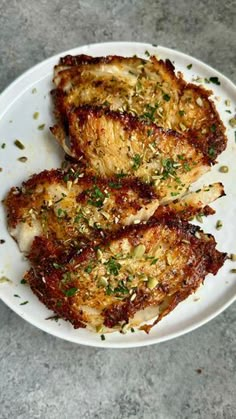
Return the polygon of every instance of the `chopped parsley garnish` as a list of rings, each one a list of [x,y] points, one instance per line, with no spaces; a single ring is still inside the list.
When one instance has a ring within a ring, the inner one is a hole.
[[[43,130],[45,128],[45,124],[41,124],[38,126],[38,130]]]
[[[19,282],[22,284],[26,284],[27,282],[24,278]]]
[[[103,333],[101,336],[100,336],[102,341],[105,341],[105,337]]]
[[[133,332],[134,334],[135,330],[132,326],[130,330],[132,334]]]
[[[6,146],[6,143],[2,143],[1,147],[3,150]]]
[[[74,180],[80,176],[81,172],[80,170],[74,171],[73,169],[69,169],[68,171],[63,178],[63,181],[68,182],[66,181],[73,180]]]
[[[93,268],[92,264],[90,262],[84,270],[86,273],[90,274],[92,272]]]
[[[146,56],[149,57],[150,57],[150,54],[148,50],[146,50],[145,53]]]
[[[153,122],[155,120],[155,116],[154,116],[156,111],[159,106],[159,104],[157,103],[153,106],[152,106],[149,104],[148,103],[145,107],[145,111],[143,115],[141,116],[148,119],[149,119]]]
[[[33,119],[37,120],[39,116],[39,112],[34,112],[33,117]]]
[[[184,110],[180,110],[179,113],[180,116],[182,116],[186,113],[185,112]]]
[[[120,280],[119,282],[118,280],[118,285],[115,289],[114,287],[114,293],[127,294],[129,293],[129,290],[124,283],[124,281]]]
[[[187,162],[184,162],[183,165],[184,171],[187,172],[191,171],[191,168]]]
[[[19,304],[21,305],[25,305],[29,303],[29,301],[25,301],[21,303]]]
[[[236,130],[234,133],[235,141],[236,144]]]
[[[20,298],[21,297],[17,294],[14,294],[14,297]]]
[[[86,194],[89,198],[87,202],[88,202],[88,204],[92,205],[98,208],[103,206],[104,201],[107,196],[108,198],[108,195],[103,193],[96,184],[92,189],[86,191]]]
[[[63,218],[67,216],[67,211],[62,209],[63,208],[58,208],[57,213],[57,217],[59,218]]]
[[[171,192],[171,196],[175,197],[176,196],[180,194],[177,192]]]
[[[109,186],[114,189],[120,189],[122,187],[121,183],[117,182],[112,182],[112,181],[108,183]]]
[[[208,155],[211,157],[214,157],[216,153],[215,149],[212,147],[210,147],[208,151]]]
[[[148,129],[147,131],[147,135],[148,137],[152,135],[153,134],[153,130],[152,129]]]
[[[119,271],[121,267],[121,264],[117,262],[114,258],[111,257],[105,264],[107,266],[107,270],[108,274],[110,274],[116,276],[119,274]]]
[[[159,258],[155,258],[151,261],[150,265],[153,265],[157,263],[158,259]]]
[[[140,167],[141,163],[142,160],[140,155],[139,154],[135,154],[135,156],[133,158],[133,167],[132,165],[133,170],[137,170]]]
[[[211,129],[212,132],[216,132],[216,124],[212,124],[210,129]]]
[[[170,95],[166,94],[164,94],[163,97],[164,100],[168,102],[169,100],[170,102],[170,97],[171,99]]]
[[[115,175],[118,179],[122,178],[127,177],[127,174],[122,171],[119,173],[115,174]]]
[[[25,147],[21,141],[17,139],[14,141],[15,146],[21,150],[25,149]]]
[[[74,287],[71,288],[64,291],[62,292],[64,293],[66,297],[71,297],[75,295],[78,290],[78,288]]]
[[[64,266],[54,262],[53,265],[54,268],[57,269],[62,269],[63,267]]]
[[[19,156],[18,161],[25,163],[23,162],[25,162],[29,159],[28,158],[24,156],[20,157]]]
[[[190,65],[187,65],[187,69],[191,69],[192,68],[192,64],[188,64]]]
[[[210,76],[209,81],[214,84],[219,85],[221,84],[218,78],[219,77],[211,77]]]
[[[168,159],[162,159],[162,165],[164,169],[162,175],[162,179],[167,179],[170,175],[174,176],[176,175],[176,171],[175,164],[174,160],[170,158],[166,158]]]

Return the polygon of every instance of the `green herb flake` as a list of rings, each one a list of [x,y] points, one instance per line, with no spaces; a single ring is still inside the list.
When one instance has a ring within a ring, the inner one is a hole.
[[[45,128],[45,124],[41,124],[38,126],[38,130],[43,130]]]
[[[122,171],[119,173],[115,174],[115,176],[119,179],[126,177],[127,177],[127,174]]]
[[[55,269],[62,269],[63,267],[64,266],[59,264],[55,262],[54,261],[53,266]]]
[[[211,128],[210,128],[212,132],[216,132],[216,124],[211,125]]]
[[[93,268],[92,264],[90,264],[92,263],[88,264],[86,268],[85,267],[84,271],[89,274],[92,272]]]
[[[108,183],[109,186],[114,189],[118,189],[122,188],[122,187],[121,183],[117,182],[112,182],[112,181]]]
[[[223,224],[221,220],[217,220],[216,225],[216,229],[219,230],[223,227]]]
[[[29,301],[25,301],[21,303],[19,304],[21,305],[25,305],[29,303]]]
[[[174,197],[179,195],[179,192],[171,192],[171,196]]]
[[[132,326],[131,329],[130,328],[131,333],[135,333],[135,330]]]
[[[133,158],[133,164],[132,166],[133,170],[137,170],[140,166],[142,161],[141,156],[139,154],[135,154],[135,156]]]
[[[184,116],[185,115],[185,111],[184,110],[180,110],[179,113],[180,116]]]
[[[23,284],[27,284],[27,282],[24,278],[22,279],[21,279],[20,283]]]
[[[67,216],[67,214],[66,210],[61,209],[63,208],[58,208],[57,212],[57,216],[58,218],[62,218]]]
[[[106,261],[105,264],[107,266],[107,270],[108,274],[110,274],[116,276],[119,274],[119,271],[121,267],[121,264],[117,262],[114,258],[110,258],[107,263]]]
[[[185,172],[187,172],[191,171],[191,168],[187,162],[184,162],[183,164],[183,168]]]
[[[192,64],[188,64],[186,67],[188,67],[186,68],[190,70],[192,68]]]
[[[19,298],[21,298],[18,294],[14,294],[14,297]]]
[[[209,81],[214,84],[219,85],[221,84],[218,78],[219,77],[211,77],[210,76]]]
[[[31,92],[33,94],[35,94],[37,91],[36,87],[35,89],[34,87]]]
[[[21,141],[17,139],[14,141],[15,146],[20,149],[22,150],[26,148],[25,147]]]
[[[3,277],[0,277],[0,284],[4,283],[8,283],[12,282],[10,279],[5,276],[1,276]]]
[[[129,290],[126,286],[122,280],[118,281],[118,286],[114,289],[114,293],[125,294],[129,294]]]
[[[170,175],[175,176],[176,174],[175,164],[174,160],[170,158],[165,158],[167,159],[162,159],[162,165],[164,169],[162,174],[162,178],[163,180],[167,179]]]
[[[148,50],[146,50],[145,53],[146,56],[149,57],[150,57],[150,54]]]
[[[24,163],[29,159],[25,156],[21,156],[23,157],[19,157],[18,160],[19,161],[23,163]]]
[[[234,117],[230,119],[229,122],[229,123],[232,128],[236,128],[236,117],[235,119]]]
[[[212,147],[210,147],[208,151],[208,155],[213,158],[215,156],[216,152],[214,148]]]
[[[78,288],[74,287],[71,288],[64,291],[63,292],[66,297],[71,297],[75,295],[78,290]]]
[[[105,341],[105,337],[103,333],[101,336],[100,336],[102,341]]]
[[[236,144],[236,130],[234,133],[235,141]]]
[[[37,120],[39,117],[39,112],[34,112],[33,117],[33,119]]]
[[[2,143],[1,147],[3,150],[6,146],[6,143]]]
[[[166,94],[164,94],[163,97],[164,100],[168,102],[169,102],[171,98],[170,95]]]
[[[158,259],[159,258],[155,258],[151,261],[150,265],[155,265],[157,263]]]
[[[86,191],[86,194],[89,198],[87,202],[88,202],[88,204],[92,205],[98,208],[103,206],[104,201],[107,196],[108,198],[108,195],[104,194],[96,184],[92,189]]]

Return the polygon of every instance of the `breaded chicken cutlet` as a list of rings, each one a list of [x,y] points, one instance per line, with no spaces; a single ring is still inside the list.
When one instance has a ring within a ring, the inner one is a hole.
[[[88,247],[74,253],[65,253],[64,248],[56,245],[45,238],[35,237],[29,256],[33,268],[24,276],[34,292],[43,303],[60,317],[71,322],[75,328],[86,327],[102,333],[116,330],[123,331],[128,327],[140,326],[148,332],[152,326],[144,325],[145,321],[153,319],[153,326],[198,288],[208,273],[216,274],[226,258],[226,254],[216,250],[213,236],[205,234],[197,227],[167,215],[154,220],[144,225],[130,226],[110,236],[108,241],[100,243],[99,247]]]
[[[209,97],[213,93],[201,87],[185,81],[179,72],[176,76],[173,64],[168,60],[159,60],[154,56],[147,60],[137,57],[121,57],[117,56],[97,57],[92,57],[85,55],[77,56],[67,56],[60,59],[54,70],[54,80],[55,88],[52,92],[55,106],[55,115],[59,123],[52,128],[53,133],[62,143],[68,133],[69,123],[68,118],[72,109],[85,105],[98,106],[115,111],[129,113],[165,129],[171,129],[177,132],[187,133],[192,140],[204,153],[213,164],[218,156],[225,148],[227,141],[225,134],[225,128],[220,118],[213,102]]]

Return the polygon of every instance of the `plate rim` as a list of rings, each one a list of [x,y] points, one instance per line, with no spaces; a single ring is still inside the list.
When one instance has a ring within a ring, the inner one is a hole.
[[[61,339],[74,343],[86,346],[105,348],[111,348],[119,349],[141,347],[163,342],[168,341],[186,334],[197,329],[215,318],[230,306],[236,299],[236,293],[216,310],[213,307],[210,314],[205,316],[202,320],[197,321],[193,324],[186,327],[176,332],[169,333],[168,336],[156,337],[146,340],[137,342],[121,341],[123,342],[95,341],[91,341],[86,338],[79,342],[74,336],[61,336],[59,329],[50,330],[47,326],[43,324],[41,320],[36,319],[36,322],[30,318],[30,314],[21,313],[19,308],[10,303],[6,297],[0,296],[0,298],[7,306],[24,320],[35,327],[49,334]],[[8,94],[18,85],[25,81],[29,75],[34,73],[50,63],[57,60],[61,56],[71,54],[82,54],[77,50],[100,47],[105,49],[110,47],[119,46],[125,46],[129,48],[133,47],[146,49],[150,48],[156,48],[157,52],[157,55],[162,53],[168,57],[168,55],[176,55],[181,58],[190,59],[192,64],[202,65],[208,70],[213,72],[232,88],[236,91],[236,85],[227,77],[219,71],[215,69],[201,60],[191,56],[176,49],[173,49],[159,45],[155,46],[149,43],[122,41],[116,41],[112,42],[101,42],[78,46],[74,48],[60,52],[41,61],[22,73],[5,88],[1,94],[0,99],[0,112],[5,102],[8,102]],[[13,104],[24,91],[25,90],[20,89],[20,93],[16,95],[15,99],[6,106],[3,112],[3,116]],[[29,87],[30,83],[25,88],[26,91]],[[42,77],[45,78],[46,74]]]

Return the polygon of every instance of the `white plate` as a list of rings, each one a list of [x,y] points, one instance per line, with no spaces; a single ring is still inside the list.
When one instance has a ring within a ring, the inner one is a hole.
[[[228,142],[227,150],[219,158],[219,162],[198,184],[207,184],[214,181],[222,181],[227,195],[212,206],[217,210],[216,215],[207,218],[203,225],[204,230],[215,235],[219,250],[236,253],[236,225],[235,221],[236,211],[236,181],[235,160],[236,156],[235,131],[229,126],[228,122],[235,112],[236,88],[227,78],[212,68],[201,62],[180,52],[161,47],[138,43],[122,43],[121,42],[89,45],[64,52],[37,65],[22,75],[3,92],[0,98],[0,145],[6,142],[6,147],[0,150],[0,167],[4,168],[0,174],[1,200],[12,186],[18,185],[32,174],[39,171],[60,166],[63,154],[49,133],[48,128],[52,123],[52,114],[50,98],[51,83],[53,67],[61,56],[68,54],[86,54],[97,56],[111,54],[129,56],[136,54],[145,58],[145,50],[162,58],[168,58],[175,63],[176,70],[182,71],[186,80],[191,81],[194,76],[208,77],[217,76],[221,82],[220,86],[212,84],[205,85],[214,91],[216,106],[227,128]],[[30,323],[51,334],[70,341],[91,346],[121,348],[143,346],[174,338],[199,327],[220,313],[236,299],[236,275],[229,272],[236,266],[233,262],[227,261],[216,277],[209,275],[204,284],[195,295],[190,297],[182,303],[147,335],[143,332],[130,333],[125,335],[117,333],[107,335],[105,341],[100,340],[100,336],[85,330],[74,330],[68,322],[60,321],[46,320],[52,313],[44,307],[33,294],[28,286],[20,284],[23,272],[27,269],[27,263],[19,252],[17,246],[7,233],[4,209],[0,207],[0,238],[7,241],[0,246],[0,276],[7,276],[13,282],[0,284],[0,298],[15,312]],[[16,138],[21,139],[26,149],[22,151],[13,145]],[[223,174],[218,171],[220,164],[229,165],[229,173]],[[223,220],[223,228],[217,232],[215,226],[217,218]],[[27,163],[20,163],[17,158],[24,155],[28,157]],[[46,123],[44,131],[38,130],[38,125]],[[232,104],[229,108],[225,104],[225,99],[230,99]],[[38,120],[33,119],[33,112],[39,112]],[[192,64],[192,69],[187,69],[188,64]],[[227,113],[226,109],[231,110],[232,114]],[[25,301],[29,302],[24,305],[19,305]],[[21,297],[14,297],[15,293]]]

